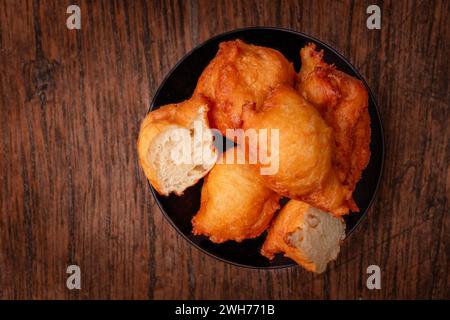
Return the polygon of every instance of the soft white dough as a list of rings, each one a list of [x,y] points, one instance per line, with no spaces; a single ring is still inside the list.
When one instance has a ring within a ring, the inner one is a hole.
[[[149,149],[148,159],[158,173],[161,184],[161,191],[164,193],[174,192],[180,194],[187,188],[207,174],[213,167],[217,159],[217,153],[213,144],[213,135],[210,129],[206,125],[203,119],[203,114],[204,110],[200,109],[199,115],[190,128],[186,128],[175,125],[170,126],[160,133],[155,137],[152,144]]]

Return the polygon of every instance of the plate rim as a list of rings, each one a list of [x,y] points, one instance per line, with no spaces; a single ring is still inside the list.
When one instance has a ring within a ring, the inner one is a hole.
[[[211,42],[235,33],[239,33],[251,30],[272,30],[285,32],[297,35],[316,43],[332,52],[347,63],[352,71],[357,75],[359,79],[365,86],[373,103],[377,117],[379,128],[380,126],[381,148],[381,159],[380,170],[374,192],[366,209],[356,223],[347,233],[344,241],[351,237],[360,225],[367,217],[367,213],[371,208],[375,200],[378,196],[380,186],[384,173],[385,151],[385,144],[384,131],[381,114],[378,105],[377,101],[371,89],[364,78],[351,62],[333,47],[314,37],[306,33],[282,27],[264,26],[253,26],[234,29],[213,36],[202,42],[183,55],[166,74],[155,92],[145,115],[152,111],[155,107],[155,102],[165,84],[174,71],[192,54],[197,50]],[[181,231],[164,209],[158,198],[156,191],[147,178],[146,178],[151,190],[152,195],[158,207],[167,221],[176,231],[180,235],[191,245],[202,252],[213,258],[228,264],[248,269],[263,270],[285,269],[299,266],[294,262],[288,264],[260,267],[243,264],[225,259],[212,253],[201,247]]]

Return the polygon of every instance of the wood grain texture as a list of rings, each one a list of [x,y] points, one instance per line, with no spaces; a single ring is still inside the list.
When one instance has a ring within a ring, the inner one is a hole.
[[[450,219],[449,206],[450,184],[449,109],[450,1],[174,1],[26,1],[4,0],[0,2],[0,186],[0,299],[162,299],[191,298],[224,299],[241,298],[264,299],[351,299],[450,298]],[[365,221],[344,245],[340,256],[324,275],[313,275],[299,268],[268,271],[255,271],[224,264],[192,248],[164,219],[153,200],[145,178],[138,165],[135,143],[140,123],[158,86],[167,72],[190,49],[214,35],[237,28],[256,25],[279,26],[308,33],[333,46],[353,63],[369,83],[379,103],[386,135],[386,156],[384,176],[378,196]],[[366,25],[366,7],[375,2],[382,8],[382,30],[367,30]],[[66,29],[66,7],[76,2],[81,7],[82,29],[78,31]],[[82,271],[82,290],[66,290],[66,266],[78,264]],[[372,264],[380,265],[382,272],[382,290],[366,289],[366,267]]]

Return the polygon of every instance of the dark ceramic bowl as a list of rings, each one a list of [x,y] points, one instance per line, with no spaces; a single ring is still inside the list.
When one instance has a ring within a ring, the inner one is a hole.
[[[198,79],[204,69],[217,53],[219,43],[227,40],[240,39],[252,44],[269,47],[279,50],[287,59],[293,62],[297,72],[300,68],[300,60],[299,53],[300,49],[310,42],[316,43],[318,49],[324,49],[326,62],[335,64],[337,68],[361,80],[366,86],[369,93],[369,111],[371,119],[371,158],[369,163],[356,187],[354,198],[361,211],[345,216],[347,237],[352,233],[364,217],[374,198],[382,175],[384,145],[381,121],[374,97],[364,80],[358,72],[344,57],[331,47],[312,37],[301,33],[279,28],[256,27],[236,30],[216,36],[198,46],[182,58],[169,73],[161,84],[154,97],[150,107],[150,111],[170,103],[179,102],[188,98],[192,95]],[[231,241],[221,244],[214,244],[205,237],[192,235],[191,219],[199,209],[200,201],[200,194],[203,181],[200,182],[186,190],[183,196],[171,195],[167,197],[159,195],[151,186],[152,191],[157,203],[167,219],[176,230],[190,243],[202,251],[218,259],[238,266],[264,269],[286,267],[294,265],[293,261],[280,255],[271,261],[260,255],[259,251],[265,238],[266,232],[257,238],[238,243]]]

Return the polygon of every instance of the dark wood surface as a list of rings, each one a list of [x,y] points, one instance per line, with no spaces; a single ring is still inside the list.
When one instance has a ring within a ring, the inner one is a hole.
[[[449,113],[450,1],[162,1],[27,1],[1,0],[0,5],[0,202],[0,299],[100,299],[250,298],[254,299],[343,298],[450,298],[450,226]],[[140,123],[158,86],[167,72],[190,49],[214,35],[240,27],[257,25],[280,26],[308,33],[335,47],[358,68],[374,92],[380,106],[386,137],[385,170],[378,197],[363,223],[344,245],[338,259],[324,275],[314,275],[299,268],[267,271],[244,269],[220,262],[191,247],[165,220],[155,204],[144,176],[138,165],[135,143]],[[367,30],[366,25],[366,7],[377,2],[382,9],[382,30]],[[71,264],[80,265],[82,273],[82,289],[69,291],[66,287],[66,267]],[[77,3],[81,7],[82,27],[79,31],[66,29],[66,6]],[[366,287],[366,267],[372,264],[380,265],[382,289],[370,291]]]

